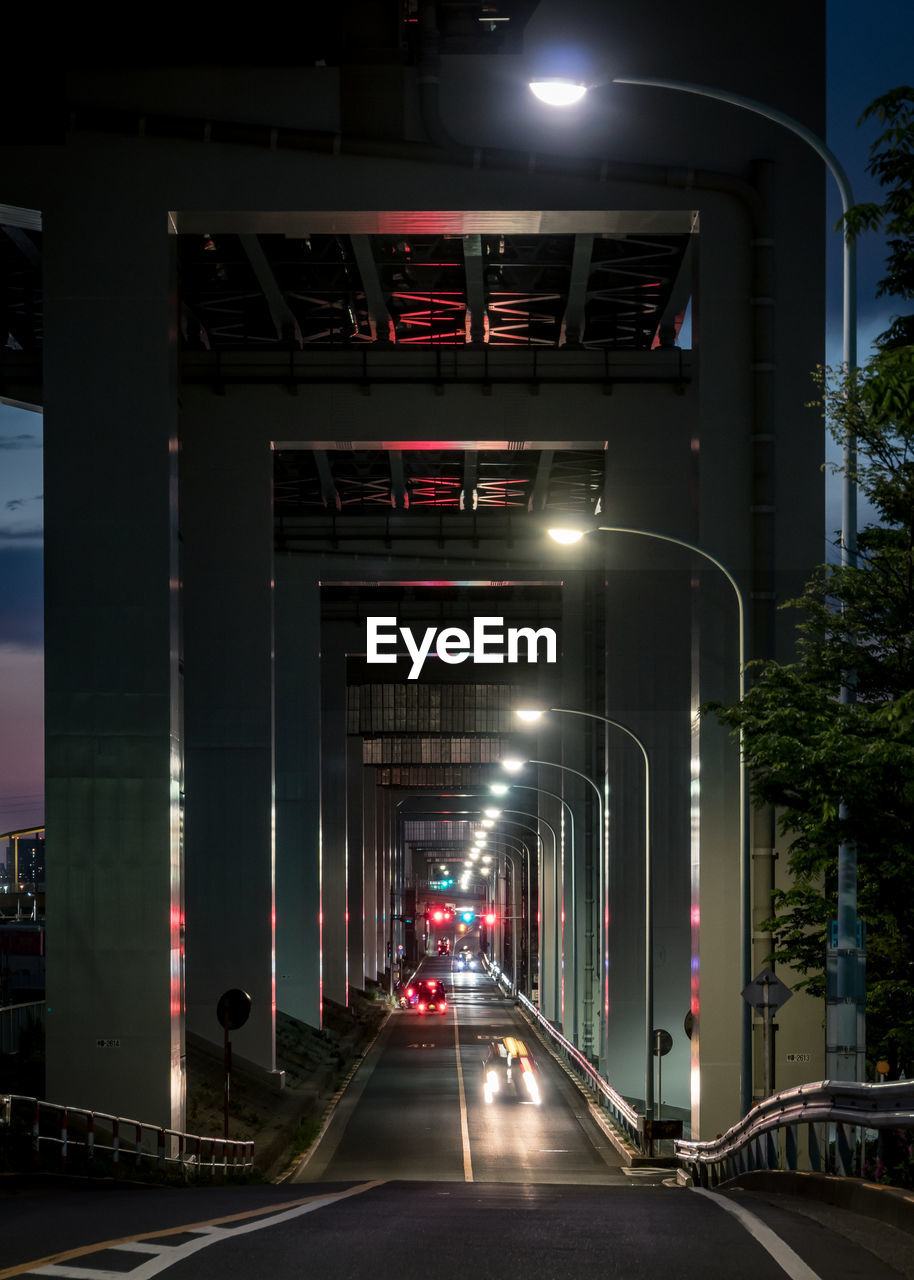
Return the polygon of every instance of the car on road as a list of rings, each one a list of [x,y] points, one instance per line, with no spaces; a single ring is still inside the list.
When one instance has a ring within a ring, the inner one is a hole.
[[[510,1098],[514,1100],[540,1105],[541,1095],[537,1066],[524,1041],[516,1037],[506,1036],[489,1042],[483,1061],[483,1091],[485,1102],[490,1105],[498,1099]]]
[[[401,1008],[411,1008],[420,1013],[433,1012],[447,1013],[447,993],[443,983],[434,979],[412,980],[400,994],[399,1003]]]
[[[418,996],[415,1007],[420,1014],[427,1012],[436,1012],[444,1014],[447,1010],[447,994],[443,983],[433,979],[427,979],[417,983],[417,992]]]
[[[446,939],[439,939],[437,945],[437,950],[439,955],[443,955],[450,954],[451,947],[450,940]]]

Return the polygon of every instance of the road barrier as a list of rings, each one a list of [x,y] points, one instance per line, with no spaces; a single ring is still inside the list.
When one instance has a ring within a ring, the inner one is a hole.
[[[876,1179],[891,1171],[894,1162],[914,1159],[914,1081],[882,1083],[823,1081],[796,1086],[763,1100],[722,1136],[709,1141],[675,1140],[673,1146],[680,1165],[696,1185],[712,1187],[738,1174],[755,1170],[784,1170]],[[559,1032],[523,994],[517,991],[498,965],[485,958],[486,970],[503,991],[523,1008],[634,1144],[642,1150],[646,1147],[643,1117],[605,1081],[584,1055]]]
[[[535,1022],[541,1031],[558,1051],[564,1060],[594,1096],[596,1101],[611,1114],[617,1126],[625,1133],[632,1143],[640,1148],[643,1144],[643,1121],[636,1110],[611,1087],[583,1054],[552,1025],[526,996],[514,989],[513,985],[497,964],[483,957],[487,971],[496,982]]]
[[[834,1174],[839,1176],[877,1178],[889,1171],[897,1155],[910,1149],[914,1136],[914,1081],[873,1084],[858,1082],[824,1081],[805,1084],[777,1093],[759,1103],[746,1116],[721,1136],[711,1141],[677,1140],[674,1145],[679,1162],[696,1184],[710,1188],[738,1174],[755,1170],[780,1170]]]
[[[0,1167],[23,1172],[41,1170],[72,1174],[100,1174],[159,1177],[176,1174],[185,1180],[200,1177],[224,1177],[254,1169],[254,1143],[191,1134],[125,1118],[14,1094],[0,1094]]]
[[[43,1001],[17,1004],[0,1007],[0,1054],[6,1055],[20,1052],[22,1037],[37,1027],[43,1025],[45,1005]]]

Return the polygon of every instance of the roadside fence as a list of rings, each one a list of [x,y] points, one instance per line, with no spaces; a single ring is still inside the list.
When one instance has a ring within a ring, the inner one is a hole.
[[[254,1142],[199,1136],[105,1113],[61,1105],[22,1095],[0,1094],[0,1168],[22,1172],[32,1171],[138,1177],[223,1178],[254,1170]]]

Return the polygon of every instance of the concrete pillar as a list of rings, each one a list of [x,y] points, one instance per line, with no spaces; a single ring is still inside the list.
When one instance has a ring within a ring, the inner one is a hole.
[[[322,626],[320,675],[321,723],[321,823],[320,830],[321,864],[322,972],[322,995],[344,1005],[348,1002],[347,883],[348,868],[347,835],[346,652],[340,636],[344,628],[324,622]]]
[[[317,563],[297,554],[277,554],[274,567],[275,689],[276,886],[277,1008],[315,1028],[321,1026],[320,845],[320,682],[315,677],[320,651],[320,595]]]
[[[362,819],[363,912],[364,966],[363,987],[369,981],[378,981],[384,944],[379,932],[378,891],[379,870],[378,847],[378,790],[376,782],[376,768],[372,766],[362,766],[362,801],[361,805]]]
[[[65,195],[44,212],[45,358],[55,374],[45,382],[46,819],[49,842],[47,923],[53,949],[48,968],[47,1093],[48,1099],[181,1128],[184,1120],[183,967],[183,875],[181,833],[182,739],[178,628],[177,413],[171,283],[172,259],[165,213],[130,184],[105,184],[89,164],[57,188]],[[127,241],[129,252],[111,253],[111,245]]]
[[[557,813],[566,841],[565,876],[566,919],[565,942],[566,1000],[566,1034],[577,1032],[577,1046],[589,1056],[601,1055],[600,1040],[598,859],[601,837],[596,801],[591,789],[567,772],[556,776],[573,808],[573,817],[563,808]],[[558,704],[564,707],[600,713],[604,655],[594,616],[594,588],[589,589],[583,573],[569,573],[563,585],[563,650],[562,681]],[[557,714],[552,718],[553,732],[548,750],[565,765],[590,777],[603,794],[605,781],[602,761],[592,747],[602,736],[600,725],[588,718]],[[595,583],[596,597],[602,596],[602,583]]]
[[[227,398],[213,396],[211,401],[196,398],[182,420],[181,504],[184,610],[187,752],[186,782],[188,1029],[212,1041],[222,1041],[215,1008],[223,991],[243,988],[253,1000],[249,1022],[231,1034],[235,1053],[270,1071],[275,1068],[275,1011],[272,684],[272,453],[259,425]]]
[[[350,984],[361,990],[365,988],[365,893],[368,883],[365,879],[365,854],[362,843],[364,828],[363,817],[362,738],[357,735],[348,735],[346,747],[346,765],[349,782],[347,788],[347,846],[348,850],[347,869],[347,923],[348,945],[347,966]]]

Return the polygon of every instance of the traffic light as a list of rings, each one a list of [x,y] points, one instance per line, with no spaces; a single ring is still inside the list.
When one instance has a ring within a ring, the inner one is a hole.
[[[493,912],[487,912],[484,917],[485,924],[491,926],[496,923],[496,914]]]
[[[461,912],[461,920],[466,925],[472,924],[475,917],[475,911],[468,909]]]
[[[442,923],[445,917],[443,912],[440,909],[433,912],[432,918],[435,923]]]

